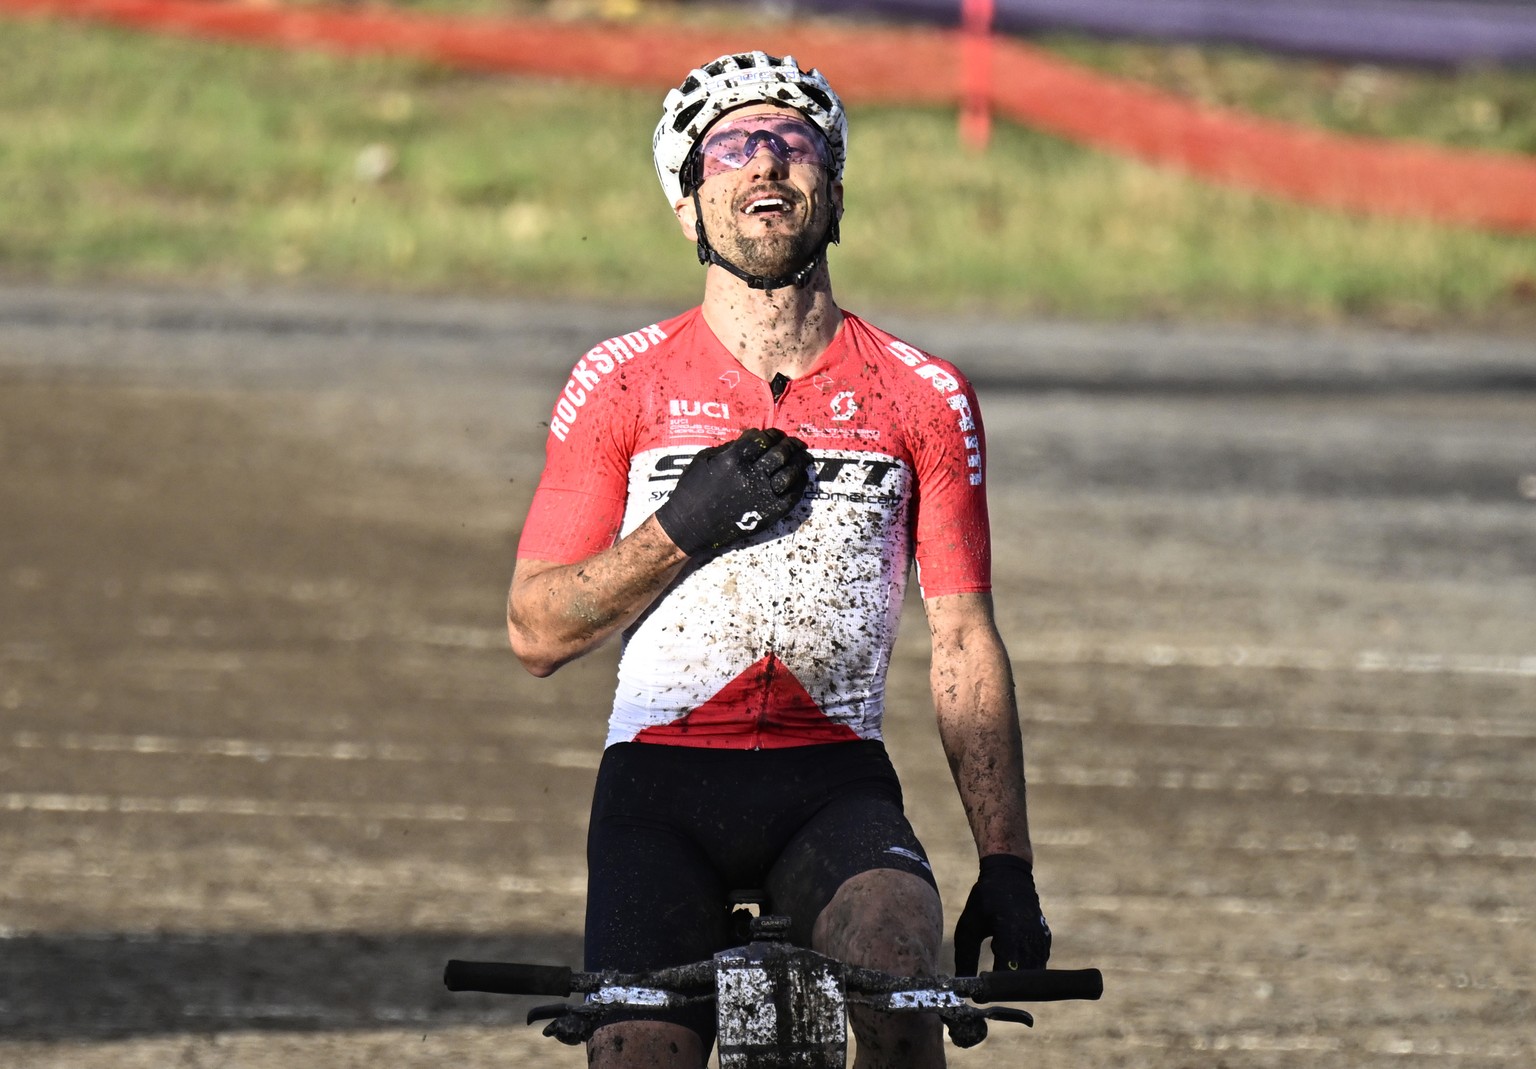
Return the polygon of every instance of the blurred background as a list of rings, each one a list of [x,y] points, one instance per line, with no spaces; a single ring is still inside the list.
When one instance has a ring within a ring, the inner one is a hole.
[[[1118,319],[1146,317],[1532,329],[1536,309],[1536,6],[1524,0],[1466,3],[1449,0],[1206,0],[703,4],[631,0],[513,3],[470,0],[345,5],[335,26],[304,17],[338,10],[298,0],[117,5],[101,0],[9,0],[1,5],[0,271],[22,278],[383,289],[415,292],[572,294],[599,299],[689,299],[698,277],[687,257],[652,254],[679,239],[650,171],[648,139],[660,93],[686,58],[779,39],[842,80],[858,141],[847,177],[848,235],[835,254],[841,295],[854,305]],[[987,144],[965,139],[956,113],[980,91],[1055,107],[1018,121],[995,106]],[[1307,138],[1338,134],[1392,150],[1434,150],[1427,173],[1389,156],[1372,169],[1325,144],[1306,156]],[[934,33],[950,39],[966,6],[996,31],[990,50],[933,52]],[[532,20],[491,32],[466,28],[478,51],[444,38],[433,17]],[[535,57],[517,42],[552,21],[561,32]],[[1256,123],[1293,140],[1232,148]],[[1087,84],[1041,76],[1040,58],[1089,77]],[[1477,217],[1496,198],[1508,201],[1502,219]],[[1235,126],[1202,129],[1218,113]]]
[[[970,374],[986,414],[996,602],[1024,717],[1038,874],[1059,965],[1103,968],[1103,1002],[1038,1006],[1038,1024],[950,1054],[955,1068],[1048,1063],[1098,1069],[1525,1069],[1536,1061],[1536,74],[1536,3],[1480,0],[998,0],[995,4],[209,0],[0,0],[0,1065],[25,1069],[579,1066],[584,1057],[521,1025],[531,1001],[448,995],[439,981],[447,957],[580,963],[586,809],[611,693],[615,648],[533,681],[505,650],[504,597],[554,398],[581,352],[696,302],[701,272],[660,194],[649,155],[661,94],[693,65],[740,47],[780,48],[826,70],[850,101],[852,132],[843,245],[831,253],[839,301]],[[931,721],[926,637],[914,585],[890,675],[887,739],[952,919],[974,878],[974,855]]]

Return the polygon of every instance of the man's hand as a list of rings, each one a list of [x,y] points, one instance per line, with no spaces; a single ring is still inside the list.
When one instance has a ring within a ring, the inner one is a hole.
[[[736,440],[699,451],[683,473],[671,495],[655,515],[666,535],[688,555],[720,548],[749,535],[780,519],[800,500],[807,483],[811,457],[804,442],[775,428],[746,430]]]
[[[977,974],[982,940],[990,936],[995,970],[1042,969],[1048,962],[1051,944],[1051,933],[1042,913],[1030,862],[1011,854],[994,854],[981,858],[979,877],[970,894],[956,926],[954,939],[956,975],[968,976]]]

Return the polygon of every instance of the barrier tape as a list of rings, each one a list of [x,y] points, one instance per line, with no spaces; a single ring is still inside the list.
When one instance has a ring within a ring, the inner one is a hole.
[[[465,68],[575,79],[629,87],[666,88],[701,61],[736,49],[761,48],[819,67],[851,102],[929,104],[958,102],[963,94],[961,37],[949,31],[784,26],[732,29],[650,25],[574,24],[534,19],[441,17],[385,8],[255,6],[214,0],[0,0],[0,11],[87,19],[193,36],[350,53],[395,53]],[[1536,234],[1536,161],[1526,157],[1348,136],[1199,105],[1147,86],[1095,72],[1018,41],[998,39],[993,49],[992,103],[999,113],[1043,132],[1212,181],[1332,209]]]

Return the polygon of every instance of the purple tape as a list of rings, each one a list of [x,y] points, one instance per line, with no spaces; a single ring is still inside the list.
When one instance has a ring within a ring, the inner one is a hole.
[[[1239,43],[1266,49],[1357,60],[1445,65],[1485,62],[1515,65],[1536,63],[1536,0],[1222,0],[996,0],[996,29],[1006,32],[1074,30],[1103,35]],[[806,10],[877,13],[885,16],[948,25],[958,24],[960,0],[801,0],[794,6]]]

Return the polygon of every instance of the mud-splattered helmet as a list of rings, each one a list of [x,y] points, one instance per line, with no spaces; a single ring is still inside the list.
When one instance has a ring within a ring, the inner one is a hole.
[[[825,135],[832,156],[831,180],[841,181],[846,158],[847,122],[842,102],[818,70],[802,71],[793,56],[773,57],[761,51],[727,54],[691,72],[679,87],[669,91],[653,139],[653,155],[657,174],[670,206],[691,191],[696,180],[687,171],[693,167],[693,151],[701,135],[723,113],[745,105],[762,103],[782,105],[800,110]]]

